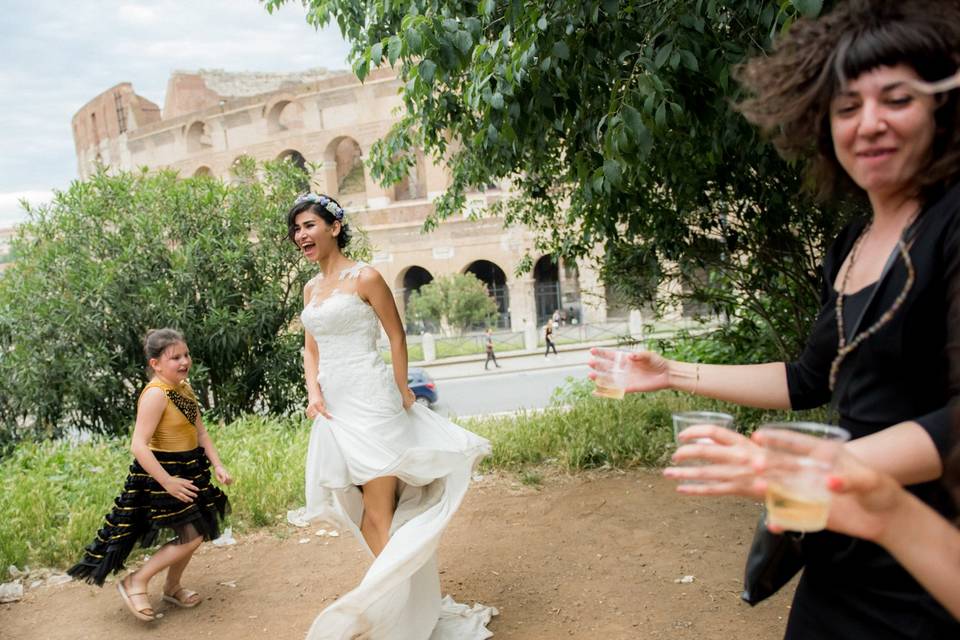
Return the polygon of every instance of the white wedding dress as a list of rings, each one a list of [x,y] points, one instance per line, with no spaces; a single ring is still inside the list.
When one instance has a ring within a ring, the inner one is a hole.
[[[287,514],[290,521],[301,526],[312,520],[328,521],[350,531],[367,547],[359,528],[363,510],[360,486],[377,477],[392,476],[399,478],[398,501],[388,544],[374,561],[358,586],[319,613],[308,633],[307,640],[482,640],[493,635],[486,627],[496,609],[480,605],[469,607],[455,602],[448,596],[441,599],[437,560],[439,538],[463,499],[476,463],[491,450],[489,442],[417,404],[405,411],[391,368],[384,363],[375,346],[381,329],[375,311],[355,293],[355,279],[366,265],[360,264],[339,274],[344,286],[322,300],[308,303],[300,316],[304,326],[316,340],[319,353],[319,380],[330,419],[318,415],[312,427],[306,463],[306,507]]]

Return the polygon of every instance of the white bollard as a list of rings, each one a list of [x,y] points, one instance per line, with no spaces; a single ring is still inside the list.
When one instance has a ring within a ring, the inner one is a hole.
[[[644,328],[642,315],[640,310],[636,309],[631,309],[629,315],[629,332],[631,337],[642,342],[644,339]]]
[[[535,326],[528,324],[524,328],[523,334],[524,338],[524,347],[528,350],[534,350],[538,349],[538,332]]]
[[[436,360],[436,345],[434,336],[428,332],[422,333],[422,343],[424,362],[431,362]]]

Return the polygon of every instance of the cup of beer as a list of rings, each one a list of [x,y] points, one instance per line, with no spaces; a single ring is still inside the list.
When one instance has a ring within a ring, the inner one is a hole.
[[[704,411],[693,411],[691,412],[682,412],[672,414],[674,432],[676,444],[680,444],[679,434],[684,430],[689,427],[697,425],[714,425],[726,428],[731,428],[734,420],[733,416],[727,413]],[[699,438],[694,440],[686,442],[685,444],[704,444],[714,442],[708,438]]]
[[[678,445],[685,444],[715,444],[711,438],[698,438],[681,442],[679,436],[681,432],[689,427],[700,425],[715,425],[727,429],[732,428],[734,419],[732,415],[720,412],[700,411],[682,412],[672,414],[673,425],[675,440]],[[693,460],[679,462],[679,466],[702,466],[708,463]],[[708,480],[685,479],[682,484],[710,484]]]
[[[767,483],[765,499],[768,523],[789,531],[812,532],[823,530],[826,526],[832,495],[827,485],[826,480],[844,443],[850,438],[849,432],[838,427],[808,422],[781,422],[761,425],[765,453],[764,473]]]
[[[608,352],[613,356],[609,362],[609,369],[598,370],[595,380],[596,388],[594,394],[599,397],[621,400],[625,397],[627,366],[630,352],[623,350],[612,350]]]

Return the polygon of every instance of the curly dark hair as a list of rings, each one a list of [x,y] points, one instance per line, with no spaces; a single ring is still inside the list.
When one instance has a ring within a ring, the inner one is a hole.
[[[844,191],[863,194],[839,164],[834,152],[829,120],[830,102],[846,81],[881,66],[909,65],[923,80],[934,81],[955,74],[960,63],[960,0],[852,0],[840,4],[831,12],[815,20],[800,19],[779,39],[770,55],[754,57],[736,70],[736,78],[750,95],[736,106],[748,119],[771,137],[784,158],[808,160],[811,182],[821,197],[827,198]],[[950,91],[935,112],[937,133],[929,162],[916,176],[918,194],[929,199],[960,178],[960,99],[957,91]]]
[[[313,200],[304,200],[300,198],[290,209],[287,215],[288,239],[295,244],[294,236],[296,215],[309,210],[324,220],[328,226],[332,225],[336,222],[341,223],[341,230],[337,237],[338,248],[342,250],[349,244],[352,234],[348,224],[339,219],[324,206]],[[318,195],[335,204],[342,212],[342,208],[336,200],[323,194]]]

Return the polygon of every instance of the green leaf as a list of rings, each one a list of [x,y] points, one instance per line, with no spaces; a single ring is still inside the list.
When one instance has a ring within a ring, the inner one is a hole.
[[[388,40],[388,59],[392,67],[396,62],[400,55],[402,48],[402,41],[398,36],[394,35]]]
[[[604,161],[603,168],[603,173],[605,181],[609,183],[614,188],[620,184],[622,173],[622,169],[619,163],[613,159],[608,159]]]
[[[570,55],[570,51],[568,45],[563,41],[558,41],[554,43],[552,50],[552,54],[558,58],[562,60],[568,60]]]
[[[804,17],[811,18],[817,18],[823,9],[823,0],[792,0],[793,5]]]
[[[423,59],[418,66],[420,76],[425,82],[430,83],[433,81],[436,69],[436,63],[435,63],[429,59]]]
[[[479,7],[479,10],[482,15],[488,16],[492,14],[495,6],[495,0],[481,0]]]
[[[654,60],[654,66],[658,69],[662,67],[668,61],[673,49],[673,44],[671,42],[660,48]]]
[[[409,54],[416,55],[421,53],[422,41],[421,34],[416,30],[411,28],[406,31],[406,38]]]
[[[642,136],[648,132],[642,120],[641,114],[632,105],[626,104],[622,110],[622,117],[628,131],[635,142],[639,142]]]
[[[681,50],[679,53],[682,61],[684,65],[689,69],[694,72],[699,71],[699,65],[697,59],[691,51],[685,50]]]
[[[381,42],[378,42],[370,47],[370,60],[373,65],[379,65],[382,58],[382,52],[383,46]]]
[[[661,102],[656,111],[655,117],[655,121],[658,127],[664,127],[666,123],[666,101]]]
[[[595,192],[601,195],[603,191],[604,177],[602,172],[597,172],[592,179],[591,184]]]
[[[456,48],[466,55],[468,53],[473,45],[473,40],[471,34],[468,32],[462,30],[453,35],[453,42]]]
[[[548,27],[548,23],[546,17],[546,16],[541,15],[537,23],[537,27],[542,31],[546,31]]]
[[[489,102],[492,108],[498,110],[502,110],[504,107],[504,100],[503,95],[499,92],[494,92],[490,98]]]

